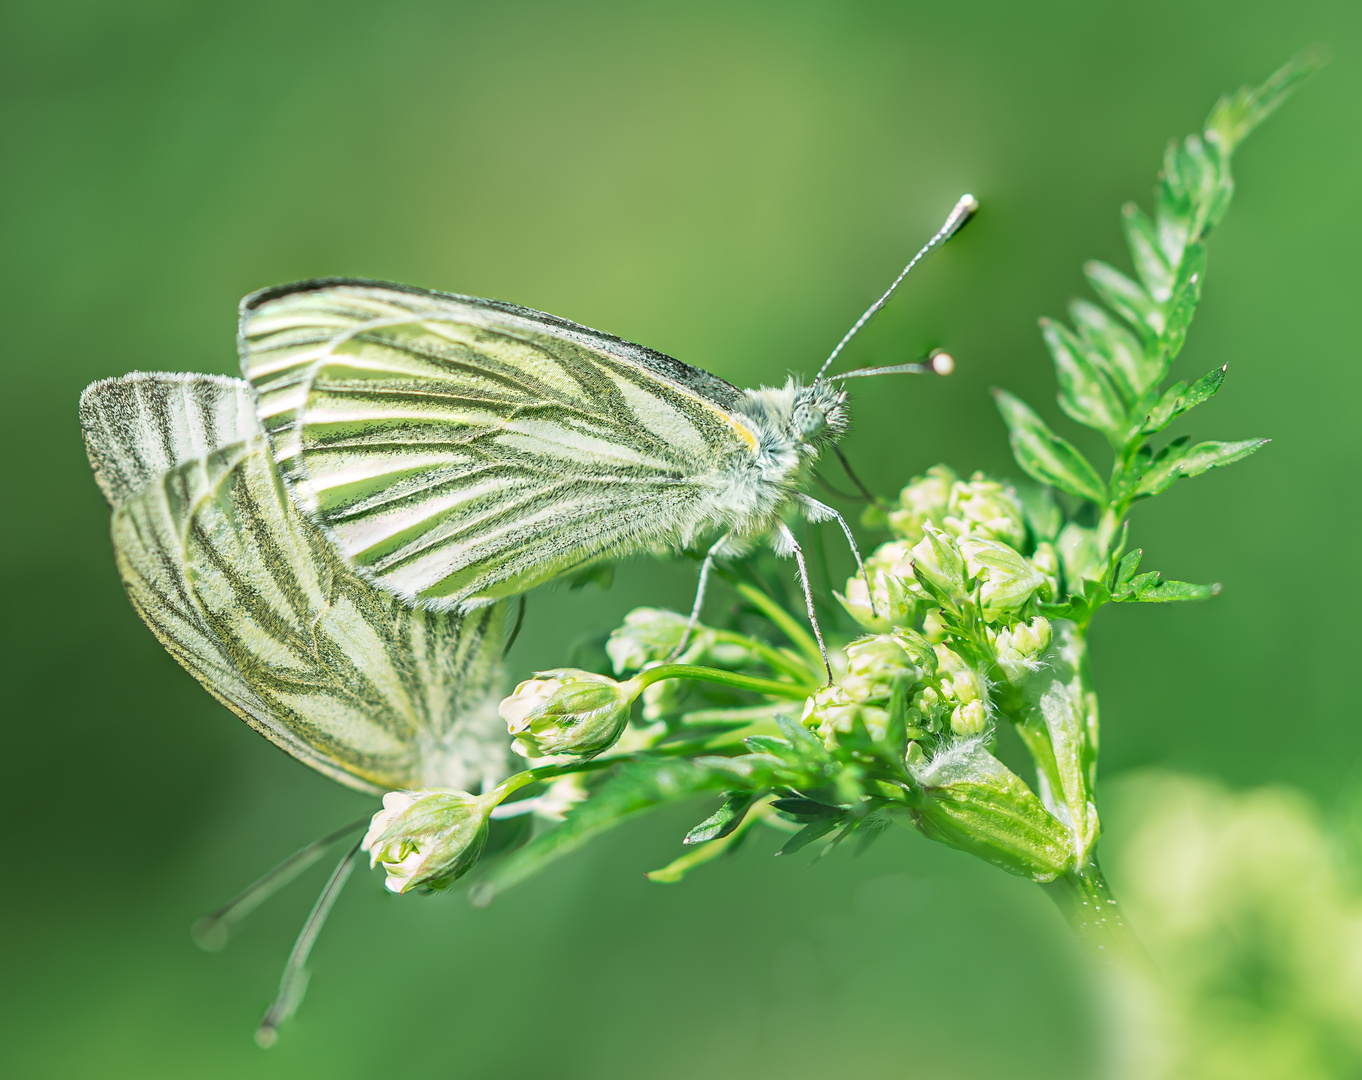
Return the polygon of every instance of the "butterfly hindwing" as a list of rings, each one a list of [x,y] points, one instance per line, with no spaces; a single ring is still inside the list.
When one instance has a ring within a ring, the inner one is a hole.
[[[252,420],[237,440],[216,447],[184,437],[177,443],[188,456],[136,485],[116,486],[112,531],[119,570],[135,608],[174,657],[230,709],[282,748],[328,776],[368,792],[435,785],[472,788],[506,774],[507,739],[495,712],[504,604],[466,615],[413,610],[351,574],[322,534],[291,504],[270,465],[268,444]],[[82,405],[92,460],[154,460],[145,443],[165,445],[158,429],[203,431],[205,414],[254,416],[246,384],[203,376],[141,376],[142,384],[159,380],[162,385],[138,400],[190,401],[198,407],[151,414],[154,423],[139,429],[127,415],[128,389],[117,379],[92,387]],[[228,403],[221,382],[237,397]]]
[[[715,377],[649,350],[544,314],[495,302],[362,282],[318,282],[257,294],[243,302],[241,340],[243,371],[256,389],[260,418],[297,500],[326,530],[350,564],[399,595],[438,608],[469,607],[518,592],[606,554],[656,543],[687,542],[705,526],[724,463],[756,448],[753,433],[732,408],[742,392]]]

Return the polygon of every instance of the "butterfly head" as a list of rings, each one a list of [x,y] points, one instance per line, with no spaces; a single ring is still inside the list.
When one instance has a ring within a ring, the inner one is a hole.
[[[834,441],[842,435],[848,426],[849,418],[847,412],[845,391],[822,380],[816,380],[806,387],[795,383],[790,422],[795,438],[802,444],[814,450],[828,441]]]

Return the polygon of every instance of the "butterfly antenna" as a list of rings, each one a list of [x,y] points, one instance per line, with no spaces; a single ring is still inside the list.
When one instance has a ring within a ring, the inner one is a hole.
[[[309,979],[306,962],[321,930],[354,867],[360,848],[361,841],[356,841],[335,868],[319,896],[290,953],[283,972],[276,997],[265,1013],[255,1033],[255,1042],[264,1049],[272,1046],[277,1039],[277,1028],[294,1013],[304,997]]]
[[[862,328],[888,301],[904,279],[917,263],[953,236],[971,218],[978,208],[978,202],[972,195],[966,194],[961,197],[939,230],[910,260],[883,295],[862,314],[837,345],[819,370],[814,381],[819,381],[832,363],[847,344]]]
[[[272,895],[290,883],[319,860],[330,846],[340,839],[368,823],[367,817],[348,824],[305,846],[285,859],[218,909],[198,920],[191,929],[191,934],[201,949],[212,952],[220,951],[228,942],[233,927]]]

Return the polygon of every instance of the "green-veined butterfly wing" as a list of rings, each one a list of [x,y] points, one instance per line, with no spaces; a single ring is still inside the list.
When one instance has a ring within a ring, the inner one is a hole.
[[[211,376],[139,373],[93,384],[82,397],[81,416],[91,461],[113,509],[112,533],[119,570],[134,607],[172,655],[235,714],[294,756],[342,783],[368,792],[439,785],[472,789],[507,774],[508,740],[497,713],[504,604],[465,615],[414,610],[349,572],[320,531],[293,506],[270,464],[268,445],[256,422],[248,385]]]
[[[471,607],[517,593],[606,554],[688,542],[715,523],[727,463],[757,450],[756,435],[734,407],[743,392],[720,379],[650,350],[549,315],[503,303],[378,283],[335,280],[266,289],[243,300],[240,339],[243,372],[256,389],[259,417],[298,503],[321,524],[351,565],[398,595],[433,608]]]

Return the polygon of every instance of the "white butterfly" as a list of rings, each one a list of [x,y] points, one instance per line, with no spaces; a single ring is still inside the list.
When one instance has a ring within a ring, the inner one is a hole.
[[[965,195],[941,229],[843,339],[811,384],[744,390],[657,352],[550,315],[504,303],[374,282],[328,279],[264,290],[242,301],[239,341],[243,373],[256,391],[259,418],[298,504],[323,528],[350,567],[403,599],[429,609],[467,611],[523,591],[600,558],[646,549],[687,547],[706,534],[720,533],[702,566],[697,616],[711,562],[772,535],[778,553],[796,555],[814,624],[802,554],[785,520],[793,510],[815,521],[836,519],[855,549],[850,530],[837,512],[802,492],[807,473],[822,446],[835,442],[847,425],[846,394],[822,376],[847,341],[886,301],[914,263],[964,225],[978,204]],[[922,370],[921,365],[899,365],[874,371]]]
[[[367,792],[440,785],[475,790],[508,774],[509,739],[497,715],[504,603],[470,614],[415,610],[356,577],[284,493],[270,462],[245,382],[197,374],[136,373],[91,384],[81,397],[80,418],[95,476],[113,508],[112,536],[119,572],[135,609],[174,657],[228,708],[283,749],[329,777]]]

